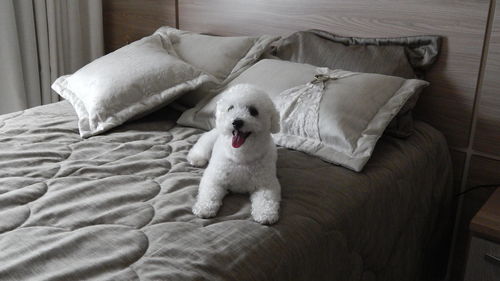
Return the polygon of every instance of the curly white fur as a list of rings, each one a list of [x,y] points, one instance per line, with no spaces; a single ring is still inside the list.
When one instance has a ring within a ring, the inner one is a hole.
[[[193,208],[193,213],[198,216],[204,218],[212,217],[216,215],[228,190],[240,193],[249,193],[252,205],[252,216],[254,220],[262,224],[273,224],[279,219],[279,208],[281,197],[281,188],[276,175],[277,150],[270,134],[279,132],[279,114],[269,96],[264,92],[250,85],[236,85],[223,93],[221,100],[217,103],[216,116],[216,127],[202,136],[188,154],[188,161],[195,166],[204,166],[209,162],[200,183],[197,200]],[[235,137],[240,131],[245,136],[249,133],[241,145],[241,139],[235,143]],[[240,124],[235,123],[237,119]]]

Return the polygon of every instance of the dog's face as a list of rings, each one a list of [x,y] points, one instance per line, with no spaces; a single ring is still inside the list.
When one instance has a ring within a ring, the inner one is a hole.
[[[232,138],[232,146],[237,149],[246,143],[251,142],[257,137],[262,134],[278,133],[279,129],[279,115],[273,103],[267,94],[261,90],[251,85],[236,85],[224,92],[221,99],[217,102],[216,119],[216,126],[220,133],[224,135]]]

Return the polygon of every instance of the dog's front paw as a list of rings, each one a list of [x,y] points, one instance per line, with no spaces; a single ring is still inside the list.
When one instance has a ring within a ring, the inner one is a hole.
[[[205,166],[208,162],[208,161],[209,160],[204,157],[195,153],[189,153],[187,157],[188,162],[193,166],[197,167],[201,167]]]
[[[209,201],[197,201],[193,207],[192,212],[193,210],[193,214],[201,218],[207,218],[214,217],[217,213],[221,205],[219,202]]]
[[[279,211],[276,207],[272,209],[268,209],[252,210],[252,216],[254,220],[255,221],[261,224],[269,225],[272,224],[276,223],[279,219]]]

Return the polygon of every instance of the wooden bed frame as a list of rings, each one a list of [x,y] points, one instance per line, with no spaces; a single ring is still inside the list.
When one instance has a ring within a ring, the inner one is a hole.
[[[222,35],[254,35],[263,34],[286,35],[295,31],[316,28],[347,36],[382,37],[435,34],[445,38],[438,61],[425,77],[432,85],[422,94],[416,109],[417,118],[424,120],[444,133],[450,146],[455,172],[457,192],[472,184],[500,182],[500,77],[500,11],[495,0],[375,0],[231,0],[103,0],[106,51],[111,51],[149,34],[162,25],[168,25],[187,30]]]

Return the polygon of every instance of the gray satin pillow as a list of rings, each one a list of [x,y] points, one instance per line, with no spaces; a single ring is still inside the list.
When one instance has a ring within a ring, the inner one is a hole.
[[[281,40],[271,54],[281,59],[295,62],[311,64],[317,66],[360,72],[382,74],[401,77],[409,79],[414,78],[423,78],[425,70],[431,67],[437,58],[441,43],[441,36],[415,36],[391,38],[370,38],[348,37],[339,36],[325,31],[317,30],[310,30],[297,32]],[[417,102],[418,94],[408,101],[388,127],[385,133],[398,137],[408,137],[413,131],[413,120],[411,112]]]
[[[268,50],[271,43],[278,40],[278,36],[265,35],[253,37],[240,36],[236,37],[215,36],[180,30],[165,26],[158,29],[156,33],[166,38],[171,42],[176,52],[177,56],[186,62],[202,70],[216,78],[216,80],[209,83],[205,83],[203,86],[183,95],[177,102],[181,105],[187,107],[193,107],[206,95],[211,91],[216,88],[222,87],[256,62],[264,52]]]

